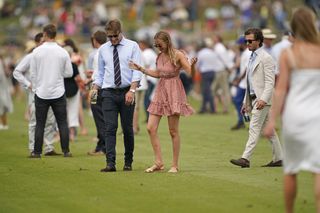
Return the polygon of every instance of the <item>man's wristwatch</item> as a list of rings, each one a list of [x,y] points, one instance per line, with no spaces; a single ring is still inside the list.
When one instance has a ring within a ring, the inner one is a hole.
[[[137,92],[136,91],[135,89],[130,89],[129,91],[133,93]]]

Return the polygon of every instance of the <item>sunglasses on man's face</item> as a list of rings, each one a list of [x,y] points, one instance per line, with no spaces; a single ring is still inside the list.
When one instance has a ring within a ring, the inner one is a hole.
[[[247,39],[244,41],[248,44],[252,44],[253,41],[257,41],[254,39]]]
[[[120,35],[118,34],[116,35],[109,35],[107,36],[109,39],[116,38]]]

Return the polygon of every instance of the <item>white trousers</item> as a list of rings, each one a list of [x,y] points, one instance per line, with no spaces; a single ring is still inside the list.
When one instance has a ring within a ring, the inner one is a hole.
[[[270,106],[266,106],[261,110],[257,110],[255,106],[253,106],[249,129],[249,135],[247,143],[244,151],[242,157],[248,160],[250,160],[252,154],[257,144],[262,131],[268,119],[268,115],[270,108]],[[274,134],[269,140],[271,144],[272,148],[272,158],[273,162],[284,159],[283,158],[283,157],[281,145],[277,134],[275,130],[274,129]]]

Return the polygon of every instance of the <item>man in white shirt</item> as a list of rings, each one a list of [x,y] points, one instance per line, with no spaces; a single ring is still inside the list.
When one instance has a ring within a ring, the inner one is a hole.
[[[289,32],[285,32],[284,36],[282,37],[281,41],[280,41],[274,45],[271,51],[271,56],[275,59],[276,63],[276,73],[275,71],[276,76],[279,75],[279,65],[280,61],[279,60],[281,52],[285,49],[290,47],[292,44],[294,40],[294,38],[291,32],[287,31]]]
[[[14,78],[28,91],[28,107],[30,116],[29,123],[29,143],[28,148],[29,146],[30,157],[34,151],[34,144],[36,123],[35,110],[34,97],[34,93],[32,90],[32,85],[30,81],[30,63],[32,55],[32,52],[28,53],[19,63],[15,69],[13,73]],[[44,138],[45,148],[45,156],[54,156],[59,154],[55,152],[53,144],[54,140],[55,128],[56,124],[53,112],[49,107],[45,128]],[[43,43],[43,33],[39,33],[35,36],[34,40],[36,44],[35,48],[39,46]]]
[[[208,112],[207,111],[207,105],[209,105],[210,111],[210,113],[216,113],[213,95],[211,90],[211,86],[215,78],[216,61],[220,61],[215,51],[211,48],[210,47],[212,43],[212,41],[208,38],[203,41],[203,42],[202,46],[197,55],[198,60],[197,67],[201,75],[201,85],[202,99],[202,103],[201,107],[199,111],[200,114]]]
[[[227,49],[226,48],[222,42],[222,37],[218,35],[214,36],[214,46],[213,48],[218,57],[216,61],[215,78],[212,85],[213,91],[215,97],[218,97],[219,93],[218,91],[221,91],[221,95],[223,108],[223,113],[227,113],[231,99],[228,80],[230,71],[233,67],[233,63],[232,59],[229,58]]]
[[[64,157],[71,157],[72,155],[69,150],[69,131],[67,121],[66,102],[64,82],[64,78],[71,77],[73,73],[70,56],[66,50],[61,47],[55,42],[56,32],[57,32],[56,28],[52,23],[43,27],[44,43],[33,51],[30,66],[32,87],[35,94],[36,120],[35,143],[34,152],[32,156],[34,158],[41,158],[44,130],[48,110],[51,105],[53,111],[58,125],[62,152],[64,153]]]

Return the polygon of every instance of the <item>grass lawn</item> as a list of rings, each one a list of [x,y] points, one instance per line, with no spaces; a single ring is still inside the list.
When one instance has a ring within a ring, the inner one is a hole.
[[[250,169],[243,169],[236,167],[229,163],[230,158],[239,158],[245,146],[247,135],[247,130],[232,132],[228,129],[235,123],[235,112],[225,115],[195,115],[185,118],[181,118],[181,136],[182,142],[180,164],[180,172],[176,174],[169,174],[165,172],[149,174],[144,173],[144,169],[151,165],[153,161],[153,154],[144,122],[141,127],[142,131],[135,138],[135,157],[132,172],[123,172],[123,143],[122,138],[118,137],[117,154],[117,172],[109,174],[98,171],[105,166],[105,156],[90,157],[85,153],[94,148],[95,144],[92,139],[95,135],[95,129],[92,118],[86,112],[86,124],[89,129],[89,136],[79,136],[76,142],[70,144],[74,158],[52,157],[42,157],[42,159],[28,159],[27,140],[27,123],[23,118],[25,101],[15,101],[15,112],[9,116],[10,130],[0,132],[0,212],[172,212],[260,212],[284,212],[284,205],[282,187],[282,168],[265,168],[259,167],[271,160],[271,146],[265,139],[261,139],[252,158]],[[315,212],[315,208],[313,192],[313,176],[308,173],[301,173],[299,177],[299,187],[296,204],[296,212]],[[167,128],[167,120],[163,119],[159,130],[166,167],[166,171],[170,168],[171,158],[171,143]],[[198,103],[192,100],[192,104],[197,109]],[[56,150],[60,152],[60,145],[56,143]]]

